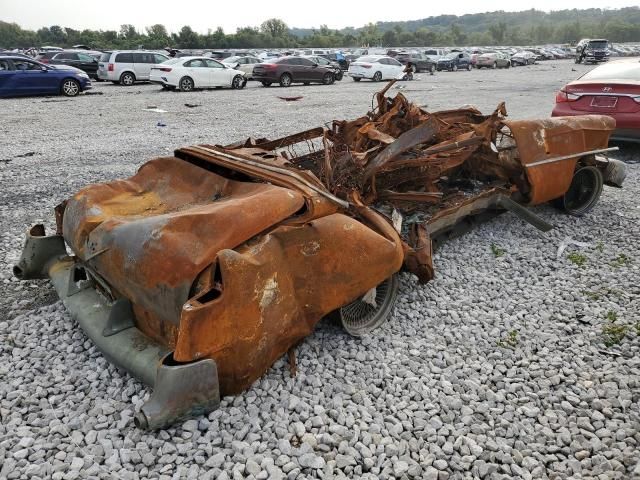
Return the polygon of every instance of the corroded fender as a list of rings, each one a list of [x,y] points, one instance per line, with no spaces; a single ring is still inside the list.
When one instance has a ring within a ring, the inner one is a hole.
[[[525,165],[559,156],[599,149],[607,147],[609,138],[615,127],[615,119],[604,115],[584,115],[571,117],[558,117],[541,120],[519,120],[503,122],[511,131],[516,141],[521,161],[531,188],[529,198],[529,205],[540,204],[562,196],[569,188],[579,156],[566,160],[544,164],[529,168]]]
[[[295,179],[288,179],[288,186],[275,184],[277,176],[267,180],[225,168],[223,163],[199,165],[180,158],[168,157],[149,161],[130,179],[86,187],[68,201],[62,221],[64,238],[82,263],[111,298],[130,300],[138,330],[173,352],[173,360],[182,364],[209,358],[216,362],[221,395],[237,393],[261,376],[279,357],[308,334],[324,315],[358,298],[400,269],[404,258],[401,239],[390,224],[374,211],[362,206],[348,215],[333,208],[315,209],[314,218],[308,219],[307,186],[297,187]]]

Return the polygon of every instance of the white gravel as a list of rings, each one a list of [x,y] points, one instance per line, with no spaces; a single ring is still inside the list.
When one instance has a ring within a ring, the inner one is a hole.
[[[298,349],[298,376],[290,379],[286,362],[281,360],[245,394],[224,399],[219,410],[162,432],[146,433],[136,429],[131,418],[149,393],[142,385],[108,363],[68,316],[48,282],[17,282],[10,270],[20,253],[25,227],[40,221],[52,228],[54,205],[86,184],[131,175],[142,162],[179,146],[198,142],[225,143],[251,135],[276,137],[336,119],[361,116],[379,85],[346,79],[337,85],[266,89],[252,84],[243,91],[168,93],[148,84],[127,88],[96,83],[95,94],[74,99],[40,98],[2,100],[0,175],[0,479],[151,478],[172,479],[417,478],[422,479],[511,478],[629,479],[640,476],[640,267],[640,167],[631,164],[624,189],[606,188],[600,203],[585,219],[570,218],[546,206],[535,210],[557,227],[544,235],[508,213],[445,246],[435,254],[436,279],[424,287],[403,274],[399,301],[392,319],[375,333],[358,341],[326,321]],[[533,67],[507,70],[444,73],[403,84],[402,93],[434,110],[474,103],[487,112],[503,99],[515,118],[548,116],[556,89],[588,67],[565,62],[549,62]],[[617,324],[629,326],[621,342],[606,347],[602,329],[615,313]],[[592,245],[588,247],[570,246],[557,261],[556,250],[566,236]],[[626,146],[621,158],[639,162],[640,149]],[[304,95],[300,102],[282,102],[275,95]],[[585,256],[583,267],[569,261],[571,252]],[[152,105],[168,111],[165,115],[142,111]],[[505,251],[501,257],[492,253],[491,244]]]

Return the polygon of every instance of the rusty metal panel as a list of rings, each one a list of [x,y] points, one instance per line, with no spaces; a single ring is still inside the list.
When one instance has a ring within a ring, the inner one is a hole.
[[[504,123],[511,131],[516,141],[522,165],[526,165],[557,156],[583,152],[607,147],[610,135],[615,127],[615,119],[604,115],[586,115],[571,117],[558,117],[540,120],[505,121]],[[535,205],[560,197],[568,188],[579,157],[555,163],[550,163],[526,169],[526,174],[531,190],[529,203]]]

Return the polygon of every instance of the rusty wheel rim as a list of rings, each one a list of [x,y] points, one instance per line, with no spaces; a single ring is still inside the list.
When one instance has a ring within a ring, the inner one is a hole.
[[[361,298],[345,306],[340,308],[340,316],[343,327],[350,335],[358,337],[369,333],[383,324],[390,315],[394,307],[397,296],[399,281],[396,273],[395,274],[377,286],[375,298],[376,303],[375,307],[368,303],[364,302]]]

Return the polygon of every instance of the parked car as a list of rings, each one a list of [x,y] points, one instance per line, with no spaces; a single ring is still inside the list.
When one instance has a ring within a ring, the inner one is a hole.
[[[448,53],[445,49],[439,48],[434,48],[432,49],[428,49],[423,52],[426,55],[433,61],[437,63],[438,60],[443,57]]]
[[[436,65],[436,70],[439,71],[445,70],[454,71],[460,70],[462,69],[471,70],[472,68],[470,55],[465,52],[452,52],[439,59]]]
[[[75,67],[86,72],[91,78],[98,79],[98,59],[88,51],[77,51],[67,50],[69,51],[55,52],[48,52],[38,55],[37,59],[43,63],[54,65],[66,65]],[[94,52],[95,55],[101,55],[101,52]]]
[[[278,83],[283,87],[288,87],[295,83],[302,83],[306,85],[313,82],[327,84],[333,84],[335,80],[334,69],[322,66],[306,58],[291,56],[278,58],[261,63],[255,65],[253,71],[252,75],[254,79],[260,81],[265,87],[269,87],[274,83]]]
[[[245,72],[234,69],[230,66],[208,57],[181,57],[171,59],[163,63],[151,67],[149,79],[152,83],[159,84],[165,89],[185,91],[191,91],[197,88],[229,87],[233,89],[242,89],[246,85],[247,79]]]
[[[640,64],[637,60],[625,59],[599,66],[564,86],[556,95],[556,104],[552,112],[552,116],[569,116],[589,114],[598,114],[612,116],[616,121],[616,128],[611,138],[615,139],[640,142]]]
[[[404,67],[401,63],[394,59],[385,55],[371,55],[361,57],[351,63],[349,67],[348,74],[357,82],[364,78],[376,81],[395,79],[401,77],[404,72]]]
[[[583,39],[577,44],[576,49],[575,63],[599,63],[608,61],[610,56],[608,39]]]
[[[0,97],[36,95],[50,95],[61,94],[67,96],[75,96],[82,92],[92,88],[91,81],[86,73],[76,68],[68,66],[46,65],[31,59],[26,59],[20,56],[8,55],[0,55]]]
[[[170,59],[168,56],[154,52],[137,50],[135,51],[120,50],[103,53],[98,62],[98,79],[107,80],[117,84],[128,86],[132,85],[137,81],[148,81],[151,69],[153,65],[162,63]]]
[[[244,72],[248,80],[252,80],[253,79],[252,75],[254,66],[257,64],[262,62],[259,58],[252,56],[246,55],[248,56],[234,56],[228,57],[222,60],[223,63],[237,70]]]
[[[534,64],[536,61],[536,56],[534,53],[527,51],[521,51],[512,55],[510,60],[512,66],[521,66]]]
[[[431,58],[425,54],[421,53],[401,52],[394,58],[402,64],[406,66],[411,65],[413,73],[424,72],[435,72],[436,62],[431,60]]]
[[[479,55],[476,60],[476,68],[494,68],[492,69],[501,68],[509,68],[511,65],[511,61],[507,55],[499,52],[490,52]]]
[[[332,70],[336,81],[341,81],[344,74],[341,67],[339,63],[331,61],[326,58],[322,56],[315,56],[303,56],[306,58],[322,67],[328,68]]]
[[[323,55],[318,56],[325,58],[330,61],[338,64],[342,71],[347,71],[350,63],[349,55],[345,55],[336,51],[335,53],[331,53]]]

